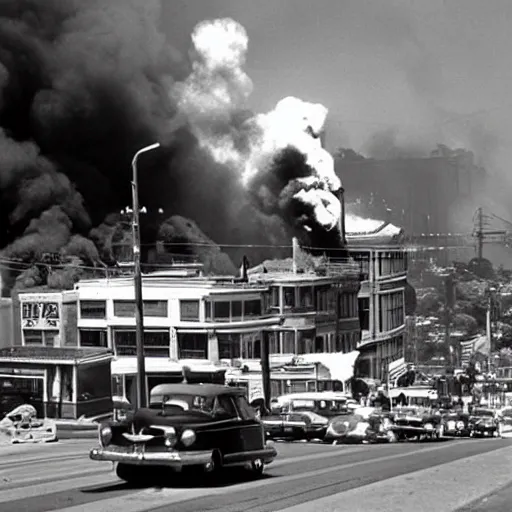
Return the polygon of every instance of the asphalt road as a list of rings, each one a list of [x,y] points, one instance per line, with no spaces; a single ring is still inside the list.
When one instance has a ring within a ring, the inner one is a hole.
[[[278,512],[399,511],[475,512],[508,510],[512,493],[508,488],[512,482],[512,440],[493,439],[471,440],[386,445],[334,446],[309,443],[276,443],[280,458],[267,468],[265,477],[252,482],[240,471],[228,474],[223,482],[214,487],[207,487],[199,477],[173,478],[163,487],[131,488],[117,479],[111,464],[90,461],[87,455],[92,440],[64,441],[50,445],[0,446],[0,511],[33,512],[57,511],[134,512],[178,510],[182,512]]]

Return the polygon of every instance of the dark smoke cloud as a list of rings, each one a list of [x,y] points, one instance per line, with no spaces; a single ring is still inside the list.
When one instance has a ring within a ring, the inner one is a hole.
[[[161,12],[158,0],[5,0],[0,3],[0,248],[2,257],[35,265],[47,253],[58,253],[67,258],[73,256],[76,266],[98,266],[115,261],[115,248],[126,239],[126,221],[113,214],[131,203],[131,159],[137,150],[156,141],[164,142],[163,149],[141,158],[139,166],[140,200],[151,212],[163,207],[166,216],[178,214],[193,220],[214,240],[220,243],[282,244],[286,233],[282,220],[258,210],[244,191],[234,172],[214,162],[210,154],[199,147],[189,128],[187,119],[178,112],[171,91],[190,73],[190,65],[159,31]],[[159,226],[153,222],[144,224],[143,243],[151,243],[157,237]],[[53,272],[51,281],[57,285],[77,275],[76,269],[63,271],[62,279]],[[233,113],[233,126],[239,125],[253,114],[241,109]],[[26,273],[29,285],[46,280],[32,268]],[[264,257],[269,250],[254,251],[253,259]],[[233,250],[230,255],[238,259],[243,251]]]

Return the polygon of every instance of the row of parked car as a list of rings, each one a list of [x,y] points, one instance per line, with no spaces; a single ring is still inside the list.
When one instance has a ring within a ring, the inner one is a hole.
[[[323,392],[286,395],[274,401],[272,414],[263,419],[267,438],[277,440],[320,440],[327,443],[350,442],[396,442],[404,440],[436,440],[446,437],[498,437],[512,435],[512,407],[506,408],[500,411],[481,407],[474,408],[470,414],[459,410],[435,408],[426,404],[420,405],[407,404],[395,406],[388,410],[377,407],[362,407],[344,394]]]

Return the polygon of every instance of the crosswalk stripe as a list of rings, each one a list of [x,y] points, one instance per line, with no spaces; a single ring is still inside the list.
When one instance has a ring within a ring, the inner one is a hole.
[[[436,510],[436,512],[453,512],[496,490],[500,489],[512,481],[510,470],[512,466],[512,446],[499,450],[499,457],[493,452],[475,455],[438,466],[391,478],[280,510],[275,512],[309,512],[314,509],[324,512],[333,512],[377,510],[381,512],[408,512],[412,510],[423,510],[428,503],[428,510]]]

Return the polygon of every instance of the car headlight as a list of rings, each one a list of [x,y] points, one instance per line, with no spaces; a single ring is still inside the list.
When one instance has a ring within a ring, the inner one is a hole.
[[[196,439],[196,435],[194,431],[190,429],[185,429],[187,430],[184,430],[181,436],[181,441],[183,445],[187,447],[192,445],[195,441]]]
[[[111,427],[107,425],[100,425],[98,430],[99,442],[101,446],[106,446],[111,442],[113,435]]]
[[[177,438],[176,431],[173,427],[166,427],[164,436],[165,440],[164,443],[166,447],[171,448],[175,446],[178,440]]]
[[[426,423],[424,427],[425,427],[426,430],[430,430],[429,431],[434,429],[433,425],[430,423]]]

